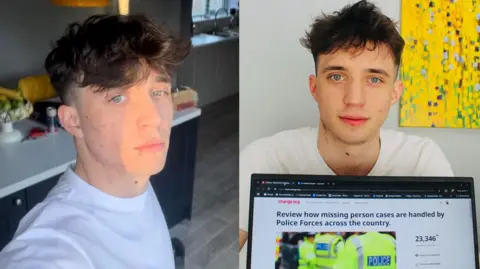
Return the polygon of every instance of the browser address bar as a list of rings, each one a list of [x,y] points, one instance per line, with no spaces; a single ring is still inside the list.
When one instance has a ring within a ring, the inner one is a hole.
[[[319,189],[305,189],[285,188],[277,188],[276,192],[277,191],[287,191],[308,192],[313,192],[317,191],[326,192],[400,192],[404,193],[413,192],[423,193],[428,192],[438,192],[435,190],[402,190],[394,189],[390,190],[380,189],[323,189],[325,188]]]

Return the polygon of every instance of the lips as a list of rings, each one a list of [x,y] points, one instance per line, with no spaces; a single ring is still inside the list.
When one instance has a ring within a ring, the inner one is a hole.
[[[156,152],[163,151],[165,147],[165,143],[155,140],[156,141],[151,141],[137,147],[135,149],[142,152]]]
[[[368,118],[359,116],[341,116],[340,119],[347,124],[353,126],[359,126],[365,124],[368,120]]]

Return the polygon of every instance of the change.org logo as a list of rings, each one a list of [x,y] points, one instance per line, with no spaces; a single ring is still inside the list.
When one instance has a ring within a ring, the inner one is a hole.
[[[278,200],[278,203],[283,204],[300,204],[300,200]]]

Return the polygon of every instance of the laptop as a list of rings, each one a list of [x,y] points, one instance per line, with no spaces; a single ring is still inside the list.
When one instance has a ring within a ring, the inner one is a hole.
[[[460,268],[465,269],[479,269],[477,229],[473,178],[456,177],[452,178],[430,177],[376,177],[259,174],[253,174],[251,178],[250,200],[249,233],[247,248],[247,269],[277,268],[282,269],[298,269],[299,265],[312,266],[302,268],[322,268],[349,269],[355,268],[442,269]]]

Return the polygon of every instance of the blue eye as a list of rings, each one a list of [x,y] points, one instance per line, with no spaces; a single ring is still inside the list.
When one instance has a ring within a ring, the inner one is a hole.
[[[152,92],[152,96],[156,97],[159,96],[170,96],[170,91],[168,90],[157,90]]]
[[[119,95],[117,95],[110,99],[111,102],[116,103],[120,103],[125,100],[125,96]]]
[[[344,78],[339,74],[334,74],[329,77],[335,81],[340,81]]]
[[[373,77],[369,80],[374,84],[377,84],[382,82],[383,81],[379,78],[377,77]]]

